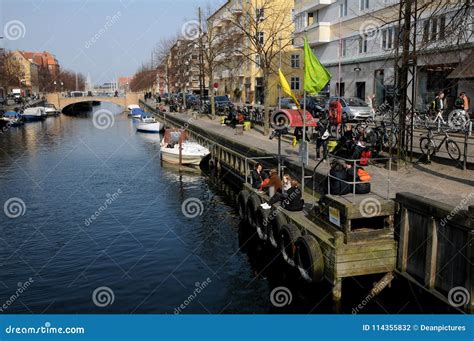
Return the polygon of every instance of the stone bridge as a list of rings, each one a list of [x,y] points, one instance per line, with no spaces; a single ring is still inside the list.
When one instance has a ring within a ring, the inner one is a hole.
[[[138,104],[139,100],[143,98],[143,93],[139,93],[129,92],[125,96],[119,97],[94,96],[74,97],[63,97],[61,93],[51,93],[46,96],[47,102],[55,105],[58,109],[62,110],[69,105],[77,103],[86,102],[91,102],[95,101],[100,102],[107,102],[116,104],[121,106],[125,108],[129,105],[134,104]]]

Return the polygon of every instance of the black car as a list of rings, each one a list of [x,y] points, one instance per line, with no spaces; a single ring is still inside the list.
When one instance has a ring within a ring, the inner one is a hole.
[[[310,112],[314,118],[321,118],[324,114],[326,110],[326,104],[328,100],[328,98],[323,96],[308,96],[306,99],[306,110]],[[303,107],[303,102],[302,105]]]
[[[216,111],[221,112],[229,109],[233,107],[233,105],[228,96],[215,96],[214,99],[215,103]]]

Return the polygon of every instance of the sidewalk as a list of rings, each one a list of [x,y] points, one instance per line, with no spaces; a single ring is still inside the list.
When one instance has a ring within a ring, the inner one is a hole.
[[[433,163],[429,165],[409,165],[397,171],[392,171],[389,177],[389,170],[373,166],[367,167],[373,178],[372,183],[373,192],[386,197],[388,193],[388,185],[390,181],[390,197],[394,198],[397,192],[409,192],[448,204],[456,206],[465,198],[469,199],[466,207],[474,204],[474,171],[458,169],[454,167]],[[212,120],[205,116],[193,119],[191,114],[169,113],[166,114],[180,119],[192,126],[196,126],[224,137],[252,149],[259,149],[263,153],[278,154],[278,148],[276,139],[270,140],[254,129],[244,132],[243,136],[235,135],[234,129],[226,126],[221,126],[218,118]],[[282,156],[298,165],[298,147],[294,148],[287,142],[282,139]],[[315,155],[315,144],[310,144],[310,163],[307,168],[311,170],[316,166]],[[318,173],[327,174],[330,166],[326,163],[318,166]]]

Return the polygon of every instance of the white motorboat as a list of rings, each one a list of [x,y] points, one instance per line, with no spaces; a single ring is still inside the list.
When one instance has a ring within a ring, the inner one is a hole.
[[[18,113],[13,111],[9,111],[4,114],[0,119],[1,120],[0,125],[1,127],[6,126],[13,127],[22,125],[24,123],[21,114]]]
[[[135,104],[131,104],[133,105],[129,105],[127,108],[129,112],[128,111],[128,116],[134,117],[133,116],[133,112],[136,108],[137,109],[141,110],[140,106]]]
[[[45,113],[46,111],[47,116],[56,116],[60,114],[60,111],[56,108],[54,104],[46,104],[45,109]]]
[[[46,119],[47,115],[44,107],[33,107],[23,110],[25,111],[21,114],[25,122],[42,121]]]
[[[140,121],[137,124],[137,128],[136,128],[138,132],[154,133],[158,133],[162,131],[164,127],[162,123],[157,121],[154,117],[150,116],[147,116],[145,112],[144,114],[146,115],[140,117]]]
[[[177,131],[171,131],[167,130],[161,144],[161,159],[166,162],[173,164],[180,164],[180,159],[182,165],[199,166],[204,157],[210,154],[210,151],[206,148],[199,144],[188,140],[185,132]]]

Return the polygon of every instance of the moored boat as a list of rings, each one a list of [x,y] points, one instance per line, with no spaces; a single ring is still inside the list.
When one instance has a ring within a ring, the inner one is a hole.
[[[147,113],[143,113],[144,115],[140,117],[140,122],[137,123],[137,128],[136,128],[138,132],[157,133],[158,133],[163,130],[164,126],[162,123],[157,121],[154,117],[147,115]]]
[[[141,109],[139,108],[135,108],[133,109],[132,109],[129,116],[136,119],[141,119],[142,117],[143,116],[147,114]]]
[[[11,111],[9,112],[4,113],[3,117],[0,118],[2,122],[1,122],[0,126],[11,126],[9,127],[23,125],[23,119],[20,113],[13,111]]]
[[[45,120],[47,116],[44,107],[31,107],[33,108],[28,108],[24,110],[24,111],[21,115],[25,122],[28,122],[41,121]]]
[[[54,104],[50,104],[50,103],[45,105],[45,111],[47,116],[56,116],[60,114],[60,111],[56,108]]]
[[[127,106],[127,108],[129,112],[128,111],[128,116],[132,116],[134,108],[135,109],[139,109],[141,110],[140,106],[135,104],[130,104],[132,105]]]
[[[161,159],[166,162],[173,164],[178,164],[192,166],[199,166],[204,157],[210,154],[209,150],[201,145],[188,139],[186,132],[174,130],[166,130],[165,135],[161,142]]]

